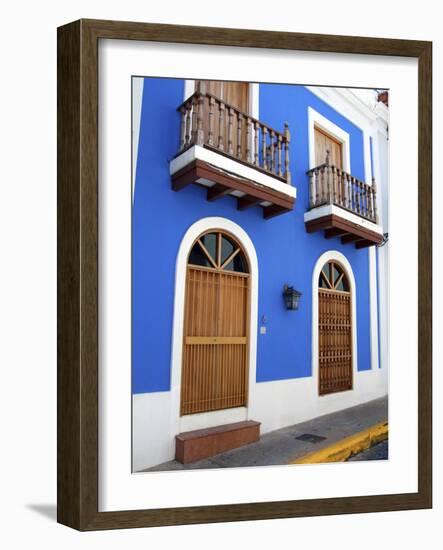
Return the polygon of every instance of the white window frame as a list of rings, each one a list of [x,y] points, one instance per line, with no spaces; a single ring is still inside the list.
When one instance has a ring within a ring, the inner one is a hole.
[[[343,168],[346,172],[351,173],[350,144],[350,137],[348,133],[325,117],[311,107],[308,107],[308,127],[309,149],[309,168],[311,169],[316,166],[315,157],[315,127],[317,127],[324,131],[342,144]]]

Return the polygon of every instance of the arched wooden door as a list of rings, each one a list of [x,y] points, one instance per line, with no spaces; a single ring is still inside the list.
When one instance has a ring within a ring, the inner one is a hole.
[[[353,385],[352,352],[352,297],[348,278],[343,268],[338,262],[330,261],[325,264],[321,271],[318,283],[319,331],[319,394],[323,395],[352,389]]]
[[[185,415],[247,405],[248,378],[249,300],[250,277],[248,262],[241,246],[232,236],[220,231],[212,230],[199,237],[192,247],[188,260],[186,282],[183,357],[181,384],[181,401],[180,414]]]

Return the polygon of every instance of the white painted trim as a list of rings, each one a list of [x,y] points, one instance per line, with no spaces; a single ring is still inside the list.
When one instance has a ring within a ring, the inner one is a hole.
[[[259,119],[259,83],[250,83],[249,94],[249,112],[253,118]]]
[[[379,365],[378,334],[378,314],[377,291],[378,282],[377,277],[376,252],[376,247],[372,246],[368,248],[369,276],[369,285],[370,329],[371,369],[378,369]]]
[[[192,245],[201,234],[211,229],[220,229],[231,233],[241,244],[249,260],[250,272],[250,316],[249,339],[249,393],[248,409],[254,399],[256,382],[257,326],[258,298],[258,262],[254,244],[244,229],[234,222],[226,218],[218,217],[208,217],[199,220],[189,227],[182,239],[178,251],[176,263],[174,307],[172,339],[171,366],[171,426],[170,433],[175,435],[181,432],[180,409],[180,396],[183,342],[185,293],[187,258]],[[229,409],[225,413],[227,420],[223,416],[223,411],[216,411],[217,414],[206,413],[204,421],[206,427],[230,422]]]
[[[364,163],[364,167],[365,181],[367,184],[372,186],[372,172],[371,165],[370,142],[370,132],[365,128],[363,131],[363,145]]]
[[[389,242],[382,247],[378,249],[378,263],[376,260],[377,250],[374,251],[374,260],[369,260],[375,264],[375,282],[370,284],[371,296],[371,306],[374,310],[374,322],[375,328],[370,332],[377,347],[378,362],[376,366],[382,368],[384,377],[388,375],[389,352]],[[372,128],[373,150],[373,165],[374,171],[373,175],[377,184],[377,204],[379,220],[384,232],[389,232],[389,217],[388,198],[389,184],[387,179],[389,172],[388,165],[383,171],[384,161],[389,164],[388,148],[389,146],[386,121],[379,117]],[[383,103],[377,103],[377,109],[386,109]],[[382,150],[385,156],[381,159]],[[376,305],[372,304],[374,300]],[[380,340],[380,346],[377,345]]]
[[[359,97],[352,93],[352,91],[345,88],[341,88],[324,86],[307,86],[306,88],[319,98],[325,102],[357,126],[362,128],[375,121],[377,114],[364,103]]]
[[[384,227],[384,231],[387,231],[386,222],[384,215],[383,201],[384,195],[387,190],[385,190],[381,180],[379,145],[379,137],[382,137],[383,140],[387,140],[383,133],[378,130],[379,125],[377,124],[372,130],[371,138],[372,136],[373,166],[373,172],[372,176],[375,180],[377,188],[377,195],[376,195],[378,219],[380,224]]]
[[[346,271],[350,283],[351,297],[352,335],[353,389],[348,392],[356,392],[358,386],[357,341],[356,291],[356,284],[355,279],[351,265],[345,256],[339,251],[331,250],[322,254],[318,259],[314,267],[312,279],[312,375],[313,381],[312,390],[321,400],[340,401],[342,392],[320,396],[318,392],[319,376],[319,366],[318,362],[319,352],[319,331],[318,326],[319,322],[318,307],[318,283],[321,270],[328,261],[336,261],[341,264]]]
[[[132,394],[132,471],[136,472],[174,458],[175,450],[174,436],[170,433],[171,419],[170,392],[151,392],[151,393]]]
[[[390,356],[389,352],[390,330],[389,316],[390,300],[390,281],[389,258],[390,257],[389,242],[386,245],[378,249],[378,290],[379,294],[378,298],[379,316],[379,325],[380,331],[379,336],[380,340],[379,355],[379,366],[383,372],[387,380],[389,375],[389,362]]]
[[[381,235],[383,234],[383,230],[381,226],[359,216],[334,204],[327,204],[312,209],[304,213],[304,221],[306,222],[321,218],[332,214],[358,225],[363,228],[373,231]]]
[[[382,120],[385,127],[386,127],[389,122],[389,109],[383,102],[379,101],[376,105],[374,111],[381,122]]]
[[[195,91],[195,80],[192,80],[186,79],[184,85],[184,92],[183,101],[186,101]]]
[[[248,416],[248,408],[245,406],[233,408],[225,409],[208,412],[186,415],[180,417],[180,424],[179,433],[206,428],[210,426],[220,425],[238,422],[247,420]]]
[[[377,207],[379,222],[383,227],[385,232],[389,232],[389,211],[388,207],[389,191],[389,142],[385,127],[380,121],[372,128],[373,150],[373,156],[374,176],[377,187]],[[385,158],[381,160],[381,150],[384,149]]]
[[[250,412],[250,417],[262,423],[260,429],[262,434],[306,421],[327,414],[363,403],[386,395],[386,382],[381,371],[366,370],[358,373],[358,389],[322,396],[318,396],[318,380],[314,381],[312,377],[306,377],[262,382],[256,385],[256,395],[254,401],[254,408]]]
[[[132,77],[132,197],[134,197],[138,152],[142,105],[144,85],[144,77]]]
[[[342,143],[343,163],[343,168],[346,172],[351,173],[350,141],[350,137],[348,133],[315,110],[311,107],[308,107],[308,127],[309,149],[309,167],[313,169],[316,165],[315,158],[315,126],[320,128]]]
[[[374,246],[368,247],[368,262],[369,298],[370,330],[371,369],[378,369],[379,364],[378,343],[378,316],[377,289],[378,283],[376,269],[376,251]],[[372,185],[372,177],[375,175],[372,173],[371,150],[370,142],[371,136],[369,131],[365,128],[363,132],[364,156],[365,176],[367,184]],[[377,196],[377,207],[380,200],[380,196]],[[379,225],[382,234],[383,232],[383,226]],[[373,140],[373,152],[375,144]],[[379,219],[381,219],[379,211],[378,213]]]
[[[249,112],[254,119],[259,119],[259,83],[249,83]],[[251,158],[254,158],[255,152],[255,140],[253,140],[251,135],[250,145],[251,153]]]
[[[200,146],[195,145],[170,161],[170,174],[172,175],[196,159],[201,160],[223,170],[231,173],[241,178],[247,179],[271,189],[278,191],[292,198],[296,198],[296,188],[279,180],[225,156]]]

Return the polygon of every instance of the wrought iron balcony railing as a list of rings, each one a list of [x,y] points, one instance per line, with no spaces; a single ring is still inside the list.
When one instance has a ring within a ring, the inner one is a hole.
[[[196,92],[183,103],[178,109],[181,115],[180,145],[178,155],[194,145],[203,146],[274,177],[286,183],[291,184],[289,164],[290,133],[287,123],[283,132],[279,132],[267,125],[210,93],[200,91]]]

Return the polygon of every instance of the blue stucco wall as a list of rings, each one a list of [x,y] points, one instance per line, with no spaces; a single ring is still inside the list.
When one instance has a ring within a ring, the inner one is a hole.
[[[184,82],[180,80],[147,78],[144,85],[133,211],[132,290],[132,377],[134,393],[168,391],[170,387],[171,339],[172,332],[175,262],[181,240],[188,227],[204,216],[220,216],[229,218],[244,228],[255,245],[259,265],[258,343],[257,352],[257,382],[311,376],[312,296],[312,272],[318,257],[327,250],[334,249],[343,253],[352,265],[357,287],[357,311],[358,369],[365,370],[370,368],[368,249],[357,250],[351,245],[343,246],[338,238],[326,240],[322,232],[306,234],[302,217],[308,205],[308,183],[306,172],[309,166],[308,137],[308,105],[312,107],[350,134],[350,148],[352,173],[364,180],[363,136],[361,131],[304,87],[283,85],[260,85],[260,119],[279,130],[287,120],[291,130],[291,168],[293,185],[297,186],[297,201],[294,211],[265,221],[260,207],[238,212],[235,198],[226,197],[213,203],[206,201],[206,190],[192,185],[177,193],[170,190],[169,161],[178,150],[180,120],[176,108],[183,100]],[[281,296],[284,283],[292,285],[303,293],[298,312],[286,311]],[[266,316],[267,335],[259,335],[261,317]]]

